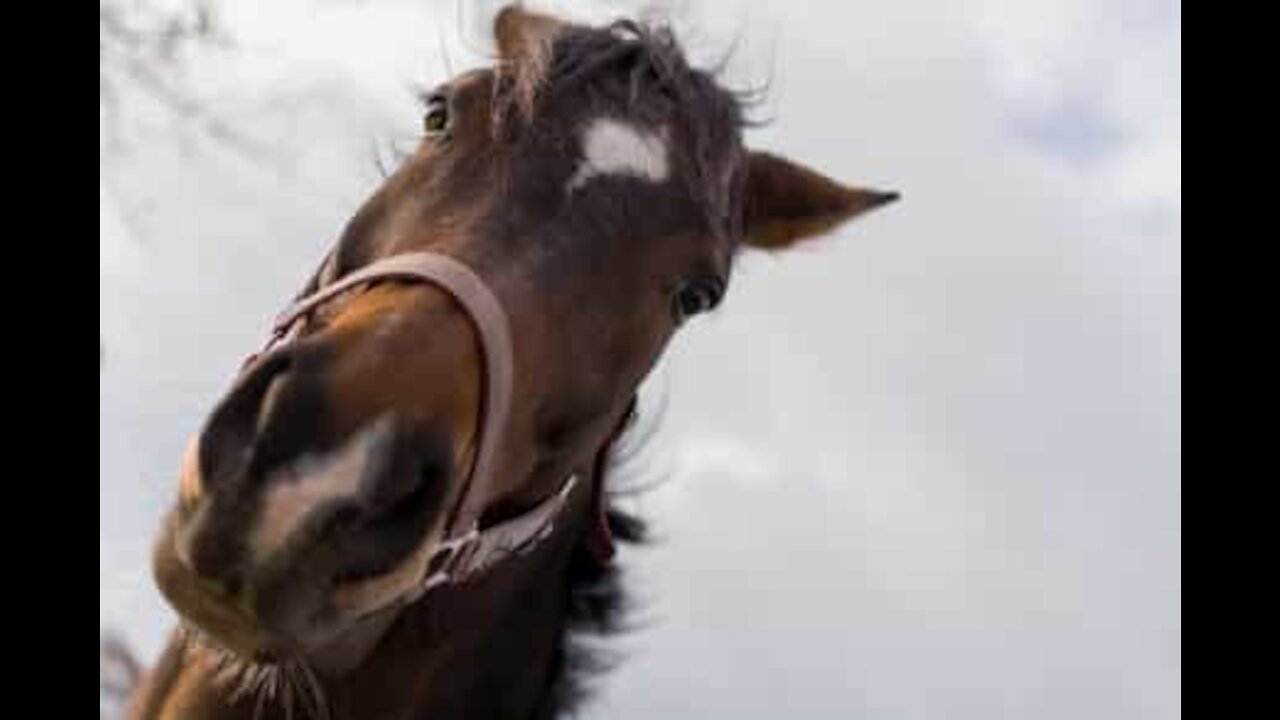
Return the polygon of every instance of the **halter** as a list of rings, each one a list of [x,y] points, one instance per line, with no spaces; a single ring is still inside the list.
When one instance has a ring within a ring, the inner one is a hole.
[[[500,301],[477,274],[455,258],[434,252],[413,252],[382,259],[296,300],[275,321],[272,335],[262,354],[297,339],[307,316],[319,305],[359,285],[380,280],[399,280],[433,284],[447,291],[466,312],[478,332],[485,364],[485,392],[480,414],[477,449],[458,501],[447,519],[445,535],[427,558],[425,576],[400,600],[411,603],[439,586],[459,584],[511,556],[529,551],[552,534],[556,520],[579,483],[579,474],[571,474],[556,492],[522,514],[481,529],[479,519],[491,501],[496,450],[508,422],[513,387],[514,362],[509,322]],[[592,502],[597,510],[588,544],[599,561],[607,562],[612,553],[607,526],[603,521],[602,488],[593,487]],[[599,468],[593,468],[588,484],[598,485]],[[601,450],[602,455],[612,441],[612,437]]]

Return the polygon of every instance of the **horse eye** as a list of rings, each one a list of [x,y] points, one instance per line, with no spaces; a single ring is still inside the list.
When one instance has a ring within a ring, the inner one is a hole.
[[[675,322],[679,325],[689,318],[714,309],[718,304],[723,293],[724,285],[720,278],[713,276],[702,276],[687,281],[674,293],[672,311]]]
[[[447,132],[450,118],[446,99],[440,96],[433,96],[427,100],[427,107],[423,122],[425,135],[432,138],[439,137]]]

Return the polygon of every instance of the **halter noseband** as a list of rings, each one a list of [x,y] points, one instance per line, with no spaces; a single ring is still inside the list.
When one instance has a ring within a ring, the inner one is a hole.
[[[514,362],[509,322],[501,303],[480,277],[464,264],[449,256],[432,252],[415,252],[389,257],[371,264],[294,301],[275,321],[273,333],[262,354],[297,339],[305,319],[317,306],[354,287],[377,280],[398,280],[429,283],[445,289],[463,308],[478,332],[485,364],[485,387],[476,452],[460,495],[447,521],[444,538],[432,551],[425,562],[426,574],[401,600],[408,604],[438,586],[458,584],[506,558],[533,548],[552,533],[557,518],[578,483],[578,474],[571,474],[558,491],[524,513],[481,529],[478,521],[490,502],[497,446],[507,425],[512,397]],[[596,505],[603,488],[595,488],[592,496]]]

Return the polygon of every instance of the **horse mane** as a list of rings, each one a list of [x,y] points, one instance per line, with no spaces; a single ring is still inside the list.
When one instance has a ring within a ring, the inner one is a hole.
[[[593,694],[589,683],[615,666],[620,658],[616,651],[600,645],[600,640],[615,636],[633,628],[627,621],[634,606],[625,583],[625,571],[616,563],[601,565],[580,543],[571,562],[567,580],[568,588],[566,610],[556,649],[550,689],[550,718],[571,715]],[[646,525],[638,516],[611,506],[607,512],[607,521],[615,540],[631,544],[643,543],[647,540]]]
[[[565,581],[567,586],[566,608],[555,651],[549,695],[549,717],[572,716],[593,693],[592,681],[615,667],[622,658],[619,652],[602,644],[606,640],[639,628],[631,618],[636,605],[628,591],[626,572],[616,557],[612,563],[602,563],[589,549],[585,533],[576,546]],[[602,479],[605,484],[605,519],[614,542],[635,546],[644,545],[650,541],[647,523],[636,513],[622,509],[617,502],[621,496],[633,497],[648,491],[668,478],[664,470],[655,481],[619,483],[621,477],[638,478],[651,474],[648,462],[667,407],[667,395],[663,393],[656,408],[643,414],[647,423],[641,426],[639,404],[633,404],[623,431],[609,451]]]

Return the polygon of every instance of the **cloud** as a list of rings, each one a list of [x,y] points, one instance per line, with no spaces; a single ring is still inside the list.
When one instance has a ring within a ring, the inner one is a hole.
[[[1162,205],[1167,212],[1181,212],[1181,2],[1129,0],[1122,2],[1083,1],[1070,3],[981,0],[973,16],[997,86],[1006,104],[1012,128],[1029,141],[1049,152],[1071,159],[1095,162],[1115,194],[1129,202]]]
[[[658,449],[671,450],[676,476],[636,502],[659,527],[663,542],[625,557],[654,623],[628,641],[634,656],[605,683],[599,714],[610,717],[1165,718],[1180,715],[1180,72],[1170,81],[1167,59],[1180,56],[1180,8],[1152,3],[831,2],[667,5],[711,58],[743,34],[730,76],[747,82],[772,78],[771,123],[749,139],[842,179],[902,190],[904,201],[782,258],[744,257],[722,310],[682,331],[663,363],[669,404]],[[458,7],[404,2],[377,6],[277,6],[261,15],[229,15],[253,42],[245,58],[195,67],[192,74],[224,98],[253,136],[279,147],[287,161],[263,166],[196,148],[185,156],[162,143],[109,167],[133,200],[146,200],[144,256],[120,243],[104,198],[102,272],[124,324],[103,372],[100,409],[101,615],[155,651],[169,617],[146,580],[145,560],[152,529],[170,496],[183,442],[356,205],[378,182],[368,152],[373,141],[410,134],[417,113],[408,85],[443,75],[435,28],[453,28]],[[478,62],[474,35],[447,43],[455,68]],[[624,11],[635,3],[592,4],[595,16]]]

